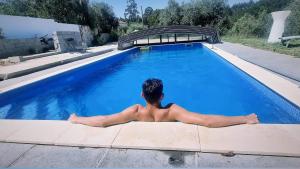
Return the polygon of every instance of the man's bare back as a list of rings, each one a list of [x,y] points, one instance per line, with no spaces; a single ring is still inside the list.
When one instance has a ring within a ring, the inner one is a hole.
[[[144,97],[146,101],[146,108],[138,104],[129,107],[123,110],[122,112],[111,115],[105,116],[79,117],[74,114],[71,115],[69,119],[72,123],[77,123],[91,126],[104,127],[118,124],[125,123],[132,121],[159,122],[170,122],[177,121],[185,123],[193,124],[210,127],[221,127],[242,124],[254,124],[259,122],[256,114],[252,114],[245,116],[232,116],[206,115],[198,113],[191,112],[175,104],[169,104],[163,108],[161,105],[161,101],[163,97],[162,88],[162,82],[158,79],[149,79],[143,83],[143,88],[142,97]]]
[[[68,120],[74,123],[78,123],[96,127],[104,127],[119,124],[126,123],[132,121],[157,122],[170,122],[179,121],[185,123],[191,124],[195,124],[208,127],[221,127],[242,124],[253,124],[258,123],[258,120],[256,114],[251,114],[247,116],[238,116],[230,117],[214,115],[207,115],[196,113],[190,112],[179,106],[175,104],[173,104],[168,107],[164,108],[152,107],[144,107],[140,105],[135,105],[128,108],[119,113],[107,116],[82,117],[78,117],[73,113]]]

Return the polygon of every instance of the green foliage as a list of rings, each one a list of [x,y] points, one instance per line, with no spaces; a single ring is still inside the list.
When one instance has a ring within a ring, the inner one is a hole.
[[[229,33],[240,36],[248,36],[267,37],[270,31],[271,26],[273,21],[272,20],[272,16],[271,18],[270,13],[275,11],[282,10],[293,0],[262,0],[255,2],[251,0],[250,2],[237,4],[231,7],[231,11],[229,17],[230,21],[233,25],[231,31],[230,29]],[[243,23],[244,24],[250,26],[250,28],[248,27],[242,28]],[[249,19],[245,18],[245,16],[249,16],[250,15]]]
[[[173,25],[180,24],[181,18],[181,9],[179,4],[174,0],[170,0],[168,1],[168,5],[160,14],[160,18],[159,16],[160,24],[163,25]]]
[[[270,15],[268,15],[266,11],[263,11],[259,13],[258,17],[256,17],[248,13],[246,13],[240,18],[235,22],[231,30],[230,29],[230,34],[237,36],[251,37],[252,36],[260,37],[264,37],[268,35],[272,23],[271,22]]]
[[[111,42],[115,42],[118,41],[119,34],[118,33],[117,29],[115,29],[111,31],[110,36],[110,40]]]
[[[138,16],[139,13],[137,7],[137,2],[136,4],[135,0],[127,0],[127,8],[125,10],[125,14],[124,12],[125,19],[126,19],[130,22],[134,22],[138,20],[139,19]]]
[[[127,34],[135,31],[142,30],[143,28],[143,24],[141,23],[131,23],[128,27],[128,28],[126,32]]]
[[[96,37],[102,33],[109,33],[118,26],[118,21],[112,9],[112,7],[105,3],[97,3],[89,4],[89,0],[7,0],[0,3],[0,13],[2,14],[23,16],[27,16],[45,18],[51,18],[57,21],[57,22],[78,24],[83,25],[89,25],[94,31]],[[95,44],[102,44],[103,39],[95,38]]]
[[[256,2],[255,2],[252,0],[251,1],[244,3],[240,3],[232,6],[231,9],[231,15],[230,17],[232,21],[233,22],[237,21],[240,17],[244,16],[245,13],[247,13],[253,16],[258,16],[261,11],[266,11],[266,13],[270,13],[276,11],[282,10],[283,9],[290,4],[293,0],[260,0]]]
[[[120,26],[117,28],[117,32],[118,36],[122,36],[126,34],[128,29],[128,26]]]
[[[153,13],[153,9],[151,7],[147,7],[145,10],[144,14],[143,15],[144,24],[149,26],[149,18],[152,14]]]
[[[95,30],[98,34],[103,33],[110,33],[112,29],[113,29],[117,28],[118,24],[117,18],[114,15],[114,11],[113,13],[112,7],[105,3],[101,2],[99,3],[94,3],[90,6],[89,10],[89,14],[90,24],[91,28]]]
[[[267,50],[275,52],[289,55],[293,56],[300,57],[300,40],[295,40],[290,43],[290,46],[292,46],[288,48],[283,45],[280,43],[269,43],[268,44],[267,39],[263,38],[251,37],[230,36],[224,36],[223,35],[222,40],[229,42],[235,43],[239,43],[244,45],[249,46],[256,48]]]
[[[161,10],[157,9],[156,10],[155,9],[147,19],[147,23],[149,27],[153,27],[159,25],[159,18]]]
[[[161,25],[175,25],[177,24],[190,25],[211,26],[217,28],[222,33],[226,31],[231,25],[229,19],[230,8],[227,4],[225,0],[193,0],[189,2],[184,3],[180,5],[174,0],[169,0],[167,7],[160,12],[159,23]]]
[[[194,7],[192,3],[186,3],[188,4],[183,4],[182,7],[181,13],[182,17],[181,20],[181,24],[186,25],[195,25],[196,23],[195,19],[196,19],[198,15],[199,17],[199,9],[198,11],[196,7]]]
[[[0,11],[1,14],[13,15],[22,16],[27,16],[45,18],[52,18],[59,22],[66,23],[80,24],[87,25],[88,23],[88,0],[63,0],[65,1],[59,0],[7,0],[1,4]]]
[[[291,13],[287,20],[286,24],[285,35],[286,36],[300,35],[300,1],[298,0],[294,0],[289,6],[287,9],[291,10]]]

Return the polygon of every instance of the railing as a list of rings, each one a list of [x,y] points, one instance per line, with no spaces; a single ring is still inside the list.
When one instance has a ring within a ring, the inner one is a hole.
[[[173,25],[171,26],[165,26],[152,28],[138,31],[129,34],[124,36],[120,37],[118,43],[118,49],[122,50],[128,48],[132,47],[134,45],[134,41],[145,38],[148,38],[148,44],[149,42],[149,36],[160,35],[160,39],[160,43],[162,43],[162,37],[161,35],[170,34],[174,34],[175,39],[174,43],[178,42],[177,41],[176,35],[179,34],[187,34],[189,38],[189,34],[195,34],[203,36],[205,36],[207,41],[211,43],[217,43],[219,42],[219,38],[218,33],[215,28],[207,27],[194,26],[180,25]]]

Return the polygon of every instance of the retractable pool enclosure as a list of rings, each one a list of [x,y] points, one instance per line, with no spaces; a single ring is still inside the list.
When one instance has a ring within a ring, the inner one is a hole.
[[[119,38],[118,45],[118,49],[121,50],[129,48],[135,45],[141,45],[158,44],[173,43],[182,42],[203,41],[207,41],[211,43],[216,43],[220,42],[217,30],[213,28],[209,27],[192,26],[184,25],[173,25],[171,26],[164,26],[151,28],[137,31],[131,33],[123,36]],[[150,43],[150,37],[156,37],[156,42],[152,43]],[[144,43],[141,44],[137,44],[138,40],[142,40],[140,39],[144,39]],[[191,38],[195,35],[201,37],[201,39],[195,39]],[[165,41],[163,41],[163,37],[165,37],[168,39]],[[180,36],[185,38],[184,40],[180,40]],[[169,40],[172,38],[174,40]]]

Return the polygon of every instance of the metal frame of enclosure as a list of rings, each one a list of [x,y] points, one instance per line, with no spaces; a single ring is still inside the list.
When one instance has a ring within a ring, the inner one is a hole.
[[[151,28],[138,31],[130,33],[119,38],[118,43],[118,48],[119,50],[123,50],[135,46],[134,41],[136,41],[142,39],[148,38],[148,43],[145,45],[149,45],[149,36],[152,36],[159,35],[160,39],[160,43],[158,44],[162,44],[162,35],[168,34],[174,34],[174,39],[175,39],[173,43],[177,43],[177,35],[180,34],[185,34],[188,36],[188,40],[184,42],[191,42],[190,39],[190,34],[193,34],[200,35],[206,39],[203,39],[211,43],[216,43],[220,42],[217,30],[213,28],[209,27],[192,26],[184,25],[173,25],[171,26],[164,26]]]

